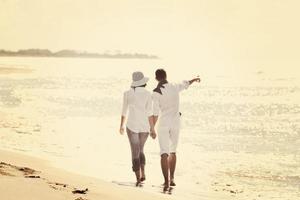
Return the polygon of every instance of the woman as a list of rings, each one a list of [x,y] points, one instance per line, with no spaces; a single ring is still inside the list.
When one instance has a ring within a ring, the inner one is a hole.
[[[152,116],[152,104],[151,93],[145,89],[147,83],[150,78],[144,77],[143,72],[134,72],[132,75],[132,82],[131,87],[128,91],[124,92],[122,114],[121,119],[120,130],[120,134],[124,134],[124,125],[127,113],[129,111],[127,120],[126,129],[130,144],[132,156],[132,169],[135,173],[137,182],[136,181],[136,186],[139,186],[146,179],[145,174],[145,164],[144,145],[147,139],[150,131],[152,139],[155,139],[156,135],[154,128]]]

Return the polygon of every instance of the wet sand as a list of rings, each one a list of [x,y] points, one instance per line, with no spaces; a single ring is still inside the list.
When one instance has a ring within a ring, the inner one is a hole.
[[[103,199],[107,200],[136,199],[143,199],[147,200],[154,199],[167,199],[166,196],[152,194],[141,190],[138,188],[127,188],[121,187],[96,179],[73,174],[50,166],[46,161],[10,152],[0,151],[0,193],[1,199],[10,200],[41,200],[39,199],[48,200],[63,200],[67,199],[80,200],[90,200]]]

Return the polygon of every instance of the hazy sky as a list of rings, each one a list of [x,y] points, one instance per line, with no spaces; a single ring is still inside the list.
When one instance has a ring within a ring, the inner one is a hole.
[[[170,58],[180,56],[187,58],[198,59],[205,63],[215,62],[228,63],[234,65],[245,63],[259,65],[270,65],[287,63],[299,66],[300,28],[299,24],[300,14],[299,10],[300,4],[298,0],[148,0],[45,0],[0,0],[0,48],[15,50],[22,48],[48,48],[52,50],[65,49],[65,48],[101,52],[108,50],[121,50],[125,52],[135,52],[148,53]]]

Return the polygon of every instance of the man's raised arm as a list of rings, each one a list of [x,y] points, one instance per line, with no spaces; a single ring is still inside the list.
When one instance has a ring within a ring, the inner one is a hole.
[[[199,75],[197,78],[191,79],[192,80],[188,81],[190,86],[192,84],[195,82],[200,82],[201,80],[199,77]]]

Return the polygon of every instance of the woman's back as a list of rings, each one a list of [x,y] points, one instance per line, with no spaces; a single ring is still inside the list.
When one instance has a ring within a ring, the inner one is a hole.
[[[151,93],[148,91],[143,87],[135,87],[137,88],[132,88],[124,93],[123,106],[123,116],[126,116],[128,110],[128,112],[127,127],[134,132],[138,133],[141,132],[149,132],[150,128],[148,120],[148,117],[152,115],[152,104]]]

